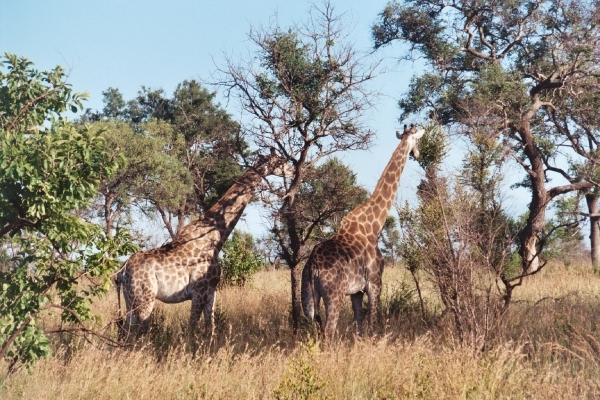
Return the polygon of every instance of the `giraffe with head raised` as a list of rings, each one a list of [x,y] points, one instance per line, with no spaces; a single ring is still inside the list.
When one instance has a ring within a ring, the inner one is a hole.
[[[140,324],[142,332],[147,329],[149,318],[157,300],[167,303],[178,303],[191,300],[190,326],[192,330],[196,327],[202,313],[204,314],[207,333],[212,337],[214,333],[214,308],[217,285],[220,279],[220,269],[218,257],[222,247],[240,218],[246,206],[264,177],[268,175],[283,175],[288,167],[282,158],[276,155],[272,149],[270,156],[260,157],[254,167],[247,169],[231,188],[200,218],[183,228],[173,241],[158,248],[139,252],[131,256],[118,273],[116,280],[118,294],[122,285],[127,310],[125,323],[128,328],[133,324]]]
[[[311,320],[315,319],[319,321],[318,310],[321,297],[324,301],[326,317],[324,331],[326,340],[330,340],[334,335],[342,303],[345,295],[350,295],[355,319],[355,329],[357,334],[362,335],[362,307],[364,292],[368,297],[369,306],[368,313],[368,327],[370,336],[374,331],[381,288],[384,261],[377,245],[379,235],[393,203],[399,184],[399,180],[410,153],[417,159],[419,155],[417,143],[424,133],[411,125],[409,130],[405,125],[403,133],[397,132],[397,137],[401,140],[384,170],[370,198],[352,211],[342,220],[339,230],[330,238],[315,246],[303,270],[301,295],[304,314]]]

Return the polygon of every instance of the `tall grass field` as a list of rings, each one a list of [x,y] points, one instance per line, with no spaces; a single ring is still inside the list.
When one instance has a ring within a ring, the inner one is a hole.
[[[518,288],[508,313],[485,352],[464,347],[453,337],[452,319],[443,313],[435,291],[426,285],[423,291],[426,313],[422,313],[410,276],[400,267],[386,268],[378,334],[372,338],[354,338],[349,297],[338,327],[336,342],[326,345],[320,343],[313,328],[306,323],[295,340],[290,327],[290,279],[288,270],[267,270],[259,272],[245,288],[230,287],[218,290],[216,315],[217,337],[210,344],[201,333],[193,334],[187,330],[190,302],[174,305],[159,304],[154,311],[149,334],[127,347],[111,347],[98,342],[69,337],[54,337],[52,357],[38,362],[29,370],[23,368],[6,376],[7,366],[1,363],[0,398],[5,399],[483,399],[600,399],[600,278],[586,265],[551,265],[537,275],[530,277]],[[116,296],[114,292],[94,305],[101,318],[97,328],[106,327],[105,334],[117,337],[116,327],[107,324],[116,314]]]

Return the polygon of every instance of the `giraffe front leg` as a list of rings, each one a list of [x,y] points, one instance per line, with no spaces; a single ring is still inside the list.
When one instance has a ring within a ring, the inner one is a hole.
[[[382,288],[382,277],[384,266],[384,260],[380,250],[376,247],[376,260],[372,267],[368,280],[367,292],[368,296],[368,332],[369,336],[374,335],[378,324],[377,323],[379,306],[380,296]]]
[[[370,337],[375,333],[377,326],[377,321],[380,296],[381,290],[381,286],[372,285],[369,290],[368,295],[368,333]]]
[[[352,304],[355,320],[355,334],[363,337],[363,299],[364,291],[359,292],[355,293],[350,296],[351,298]]]
[[[193,334],[197,331],[200,317],[206,304],[206,297],[203,293],[195,292],[192,298],[192,303],[191,307],[189,323],[190,333]]]

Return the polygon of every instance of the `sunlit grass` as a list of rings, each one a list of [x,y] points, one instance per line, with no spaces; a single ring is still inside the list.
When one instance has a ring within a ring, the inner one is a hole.
[[[427,315],[422,318],[411,277],[401,268],[389,268],[385,271],[380,334],[374,339],[356,340],[352,334],[352,315],[348,299],[339,325],[341,336],[335,344],[324,347],[312,341],[309,327],[304,327],[299,341],[294,342],[289,322],[290,304],[289,271],[263,271],[257,274],[250,286],[243,288],[226,288],[217,293],[217,340],[209,346],[201,335],[190,335],[187,329],[189,302],[178,305],[159,305],[155,311],[150,335],[128,349],[95,346],[82,342],[64,342],[55,349],[53,357],[39,362],[31,371],[21,370],[0,382],[0,399],[50,399],[191,398],[299,398],[304,393],[310,398],[371,399],[379,398],[474,399],[520,398],[561,399],[600,398],[600,334],[597,328],[600,318],[600,279],[584,266],[550,266],[542,273],[529,279],[515,293],[515,300],[491,348],[482,353],[457,345],[445,323],[435,319],[439,301],[431,286],[425,285],[424,292]],[[112,293],[94,307],[107,323],[116,311],[116,296]]]

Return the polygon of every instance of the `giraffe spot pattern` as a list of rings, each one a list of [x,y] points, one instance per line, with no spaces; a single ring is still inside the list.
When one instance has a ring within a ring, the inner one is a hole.
[[[331,238],[316,245],[311,253],[302,273],[302,286],[301,290],[303,309],[306,316],[312,318],[317,314],[320,299],[324,299],[326,312],[325,333],[326,339],[331,339],[335,331],[339,314],[341,298],[345,295],[350,295],[353,307],[357,333],[362,335],[362,303],[363,293],[367,294],[369,302],[368,320],[370,333],[372,333],[376,322],[377,309],[381,290],[381,279],[383,271],[383,258],[377,246],[377,240],[393,202],[400,178],[409,154],[416,145],[417,139],[422,135],[422,131],[416,132],[413,126],[409,131],[406,127],[400,143],[393,154],[369,200],[353,210],[342,220],[338,232]]]
[[[146,326],[156,300],[173,303],[191,300],[190,325],[193,329],[203,312],[205,316],[207,331],[213,334],[213,311],[216,287],[220,278],[220,268],[218,264],[218,255],[224,242],[232,230],[263,177],[285,169],[285,162],[273,152],[270,156],[262,157],[255,166],[247,170],[217,203],[198,220],[183,228],[178,236],[171,242],[156,249],[139,252],[131,256],[117,276],[118,284],[122,286],[127,312],[126,319],[127,323],[139,322]]]

